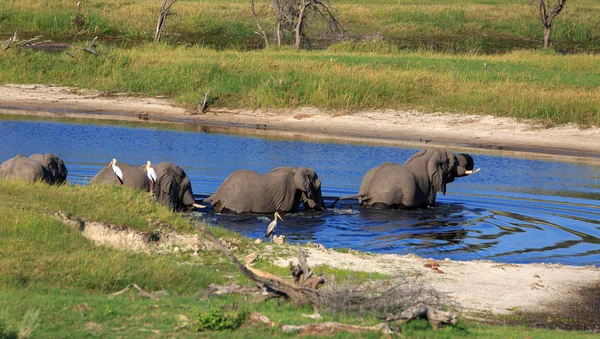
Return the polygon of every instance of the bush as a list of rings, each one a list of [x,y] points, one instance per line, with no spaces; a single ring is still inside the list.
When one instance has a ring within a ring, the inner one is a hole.
[[[203,331],[207,330],[214,331],[233,330],[238,328],[242,325],[248,315],[244,312],[239,313],[231,310],[227,311],[220,308],[214,308],[204,312],[198,312],[197,315],[198,325],[196,329],[198,331]]]

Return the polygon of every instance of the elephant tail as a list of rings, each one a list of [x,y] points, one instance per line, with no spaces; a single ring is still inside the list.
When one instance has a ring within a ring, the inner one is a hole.
[[[344,196],[336,198],[332,204],[331,204],[330,208],[334,208],[335,204],[340,200],[357,199],[362,195],[356,194],[354,195]]]

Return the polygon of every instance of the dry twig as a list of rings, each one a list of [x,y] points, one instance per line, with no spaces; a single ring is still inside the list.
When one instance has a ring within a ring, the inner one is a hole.
[[[158,301],[159,299],[146,292],[142,289],[136,284],[132,283],[122,290],[121,291],[110,294],[109,293],[109,298],[115,296],[120,295],[128,291],[132,288],[136,289],[139,293],[141,295],[149,298],[153,300]]]

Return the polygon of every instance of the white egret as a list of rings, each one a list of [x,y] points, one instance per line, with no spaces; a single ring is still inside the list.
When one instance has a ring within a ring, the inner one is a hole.
[[[269,224],[265,233],[265,237],[270,237],[276,227],[277,223],[277,218],[278,218],[283,221],[282,217],[280,216],[278,212],[275,212],[274,215],[274,220]]]
[[[116,160],[114,157],[107,167],[110,166],[112,166],[113,171],[119,181],[122,186],[123,184],[123,174],[121,170],[117,165],[116,167]]]
[[[144,169],[147,173],[147,176],[150,182],[150,192],[153,193],[153,189],[154,185],[157,181],[157,175],[155,171],[151,166],[151,162],[149,161],[148,160]]]

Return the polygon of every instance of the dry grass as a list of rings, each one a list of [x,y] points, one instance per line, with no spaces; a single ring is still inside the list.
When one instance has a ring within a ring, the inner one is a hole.
[[[391,280],[377,281],[370,281],[359,284],[354,284],[350,282],[341,283],[329,282],[321,293],[320,303],[322,307],[335,314],[373,314],[383,315],[402,311],[418,303],[422,303],[437,308],[454,308],[458,306],[443,294],[433,288],[426,286],[425,282],[415,279],[410,279],[404,276],[399,276]]]

